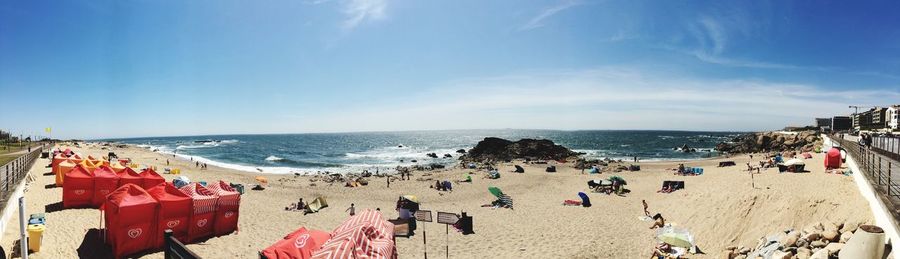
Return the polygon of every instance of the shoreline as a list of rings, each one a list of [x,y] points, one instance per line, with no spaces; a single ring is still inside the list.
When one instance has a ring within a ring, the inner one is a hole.
[[[248,165],[219,161],[196,155],[180,154],[172,152],[159,150],[158,147],[144,144],[130,144],[126,143],[125,145],[132,148],[143,149],[153,153],[157,153],[163,155],[173,155],[181,159],[191,161],[196,161],[210,165],[214,165],[218,167],[251,173],[263,173],[277,175],[315,175],[325,173],[338,173],[343,174],[356,173],[373,168],[377,168],[382,172],[393,174],[397,173],[395,168],[399,166],[405,167],[430,165],[432,163],[408,163],[378,166],[380,165],[366,166],[349,166],[317,168],[283,167]],[[723,154],[718,154],[714,156],[695,158],[655,158],[639,159],[639,163],[687,163],[695,161],[701,161],[712,160],[731,157]],[[443,163],[449,168],[460,166],[461,161],[455,156],[452,163]],[[626,157],[616,158],[608,157],[610,161],[624,163],[632,163]],[[95,145],[106,142],[97,142],[89,141],[84,143]],[[604,160],[604,158],[597,158],[591,157],[590,159]],[[586,158],[582,154],[579,158]]]

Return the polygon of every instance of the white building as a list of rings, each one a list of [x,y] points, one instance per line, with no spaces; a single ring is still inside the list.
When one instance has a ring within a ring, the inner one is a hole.
[[[895,105],[888,107],[885,115],[885,119],[887,123],[887,127],[892,131],[897,131],[900,127],[900,105]]]

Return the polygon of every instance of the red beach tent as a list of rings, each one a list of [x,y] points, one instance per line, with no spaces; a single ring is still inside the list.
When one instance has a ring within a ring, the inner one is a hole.
[[[51,170],[54,174],[59,175],[60,175],[59,170],[59,164],[68,159],[66,158],[68,157],[61,155],[63,154],[56,154],[53,158],[51,162]]]
[[[188,243],[188,227],[192,209],[193,201],[191,197],[180,190],[170,183],[163,182],[154,187],[147,189],[148,193],[159,202],[158,227],[155,239],[156,241],[155,247],[162,247],[164,243],[163,234],[166,229],[171,229],[173,232],[173,236],[184,243]]]
[[[58,170],[55,174],[55,184],[58,188],[63,186],[64,176],[70,171],[74,169],[74,168],[77,164],[72,161],[67,159],[59,164],[58,166]]]
[[[261,252],[262,256],[267,259],[307,259],[312,258],[312,253],[320,248],[331,236],[329,233],[317,230],[309,230],[304,227],[302,227],[290,233],[283,238]]]
[[[98,208],[106,201],[106,195],[107,195],[118,188],[118,177],[115,173],[109,166],[103,166],[93,171],[94,180],[93,197],[93,207]]]
[[[207,187],[210,191],[218,196],[217,207],[215,219],[214,231],[215,235],[225,235],[237,230],[238,225],[240,198],[240,193],[238,192],[226,182],[220,180],[208,185]]]
[[[122,186],[126,184],[134,184],[138,186],[143,186],[143,178],[136,172],[130,167],[127,167],[118,173],[119,179],[119,186]]]
[[[198,183],[191,183],[180,188],[179,189],[192,198],[193,208],[188,228],[188,239],[192,242],[203,238],[213,236],[213,228],[218,197],[213,193]]]
[[[139,185],[127,184],[117,189],[107,196],[104,206],[107,242],[112,248],[114,256],[118,258],[155,247],[154,239],[156,231],[156,220],[159,203]]]
[[[145,168],[139,175],[142,180],[142,186],[145,190],[156,186],[162,183],[166,182],[166,180],[152,169],[150,168]]]
[[[397,255],[394,237],[394,225],[383,219],[381,213],[370,209],[365,209],[362,213],[352,216],[332,232],[332,237],[319,250],[314,253],[312,258],[355,258],[396,259]]]
[[[825,156],[824,162],[826,169],[840,168],[842,161],[840,149],[832,147],[826,154],[826,158]]]
[[[89,171],[81,165],[77,165],[76,167],[64,175],[63,190],[63,195],[62,200],[64,208],[89,207],[92,205],[94,184],[93,177]]]

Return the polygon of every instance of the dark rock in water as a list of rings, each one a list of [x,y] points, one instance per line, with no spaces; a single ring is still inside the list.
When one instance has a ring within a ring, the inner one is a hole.
[[[456,153],[464,154],[466,153],[465,149],[460,149],[456,150]]]
[[[696,152],[696,149],[692,148],[688,146],[686,145],[688,144],[683,144],[681,147],[674,149],[680,152],[689,153]]]
[[[450,158],[454,157],[450,154],[444,154],[444,156],[442,157],[446,158]]]
[[[438,157],[436,153],[429,153],[425,155],[432,158],[436,158]]]
[[[429,166],[433,169],[441,169],[445,168],[445,165],[439,164],[434,163],[436,164],[432,164]]]
[[[417,163],[417,160],[414,159],[410,161],[413,163]]]
[[[815,131],[802,131],[795,134],[787,134],[776,132],[763,132],[744,134],[736,137],[728,141],[717,144],[716,151],[735,154],[740,153],[751,153],[776,151],[774,152],[790,151],[809,152],[822,145],[822,140]]]
[[[396,147],[400,148],[403,148],[403,145],[399,145]]]
[[[488,160],[501,161],[515,159],[538,160],[562,160],[579,155],[565,147],[555,144],[549,140],[523,139],[515,142],[503,139],[492,137],[488,137],[478,143],[474,148],[470,149],[463,159],[469,161],[480,162]]]

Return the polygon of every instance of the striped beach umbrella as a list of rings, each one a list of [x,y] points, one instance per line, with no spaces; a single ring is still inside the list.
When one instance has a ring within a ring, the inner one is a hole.
[[[394,239],[394,225],[384,220],[380,212],[368,209],[360,213],[347,219],[343,224],[339,226],[331,233],[332,237],[322,245],[320,249],[313,254],[312,258],[323,259],[342,258],[362,258],[385,259],[397,259],[397,254]]]

